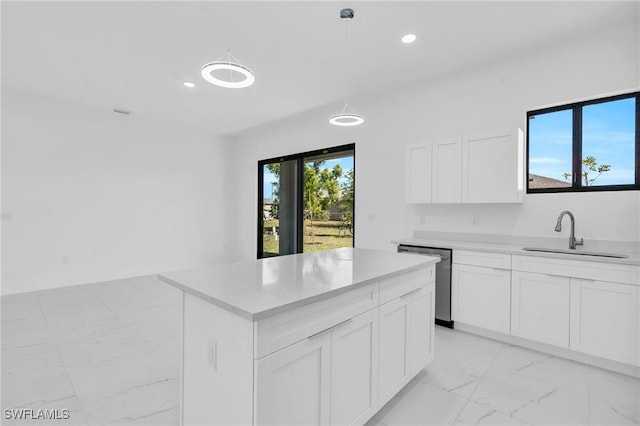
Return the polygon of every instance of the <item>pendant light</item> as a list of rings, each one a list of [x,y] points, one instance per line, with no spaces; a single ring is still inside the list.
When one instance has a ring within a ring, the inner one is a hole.
[[[231,44],[229,35],[227,52],[215,60],[204,65],[201,70],[201,74],[204,80],[210,83],[221,87],[230,88],[243,88],[252,85],[255,81],[255,75],[249,68],[245,66],[231,53],[230,44]],[[226,11],[229,15],[229,10]]]
[[[363,123],[365,118],[360,115],[356,114],[348,104],[348,78],[346,75],[345,80],[345,103],[342,111],[338,114],[332,116],[329,120],[330,124],[338,126],[355,126]],[[348,49],[349,45],[348,40],[348,23],[354,16],[354,11],[348,8],[346,9],[342,9],[340,13],[340,17],[345,23],[346,30],[345,33],[345,72],[348,67]]]
[[[202,68],[201,73],[203,78],[208,82],[215,85],[227,88],[243,88],[252,85],[255,81],[254,73],[247,67],[241,64],[235,56],[228,49],[227,53],[214,61],[206,64]],[[234,77],[239,74],[245,78],[236,81]],[[224,69],[229,71],[228,79],[222,78],[225,74]],[[222,73],[217,73],[215,77],[213,73],[222,70]]]

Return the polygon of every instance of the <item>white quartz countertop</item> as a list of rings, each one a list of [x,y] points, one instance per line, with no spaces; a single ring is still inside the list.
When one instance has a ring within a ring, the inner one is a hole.
[[[596,256],[546,252],[528,251],[523,250],[524,247],[545,247],[545,244],[537,244],[530,241],[523,240],[522,242],[503,242],[468,240],[463,240],[458,237],[450,239],[444,238],[441,235],[436,238],[409,238],[393,240],[392,243],[424,247],[445,248],[457,250],[463,250],[480,251],[541,257],[577,260],[634,265],[640,265],[640,255],[637,253],[619,250],[605,250],[608,252],[614,252],[626,255],[626,258],[616,258]],[[579,246],[576,251],[586,250]],[[473,239],[477,239],[476,235]]]
[[[257,320],[300,306],[328,298],[395,274],[416,269],[440,260],[439,256],[422,256],[356,248],[342,248],[311,253],[290,255],[257,260],[215,265],[208,267],[159,274],[160,279],[204,300],[251,320]]]

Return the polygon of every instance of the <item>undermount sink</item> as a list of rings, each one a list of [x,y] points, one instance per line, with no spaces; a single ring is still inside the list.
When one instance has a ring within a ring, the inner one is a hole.
[[[556,253],[578,255],[597,256],[601,257],[618,258],[626,258],[629,256],[622,254],[601,252],[587,251],[580,251],[568,249],[545,248],[529,247],[525,247],[521,250],[528,251],[547,252],[552,253]]]

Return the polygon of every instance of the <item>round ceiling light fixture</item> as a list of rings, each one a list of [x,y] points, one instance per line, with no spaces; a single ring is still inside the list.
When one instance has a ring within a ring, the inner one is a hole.
[[[413,43],[416,39],[417,38],[415,34],[405,34],[401,39],[402,42],[406,44],[408,44]]]
[[[346,103],[345,106],[340,114],[337,114],[330,117],[329,123],[336,126],[340,126],[345,127],[361,125],[364,121],[364,117],[361,116],[352,112],[350,107]]]
[[[236,57],[232,55],[230,51],[226,51],[228,52],[220,58],[203,66],[201,72],[202,77],[208,82],[221,87],[230,88],[243,88],[252,85],[255,81],[255,75],[249,68],[241,64]],[[213,73],[216,73],[215,77]],[[240,79],[235,78],[240,77]]]

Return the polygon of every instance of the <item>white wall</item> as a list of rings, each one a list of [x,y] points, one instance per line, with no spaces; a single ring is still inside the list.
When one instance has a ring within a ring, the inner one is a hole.
[[[638,191],[579,194],[537,194],[527,196],[523,205],[453,205],[409,206],[404,204],[404,149],[407,144],[437,138],[519,126],[524,129],[526,111],[533,108],[640,87],[638,23],[594,34],[587,39],[558,41],[534,52],[523,52],[520,56],[494,62],[426,83],[422,86],[391,93],[371,99],[352,99],[350,104],[366,118],[366,123],[355,128],[335,128],[326,121],[341,105],[314,111],[238,135],[234,151],[238,182],[237,203],[238,257],[255,258],[256,248],[257,160],[352,142],[356,142],[356,246],[392,250],[391,239],[410,236],[414,230],[429,230],[559,237],[553,230],[557,214],[564,209],[571,209],[577,216],[577,236],[585,238],[630,241],[640,241]]]
[[[135,115],[123,116],[108,110],[96,110],[4,91],[2,98],[2,211],[11,214],[14,219],[2,223],[2,294],[6,294],[149,274],[224,260],[229,234],[225,232],[226,205],[224,201],[226,143],[223,139],[167,126],[162,123],[144,121]],[[63,264],[63,256],[69,256],[70,264]]]

